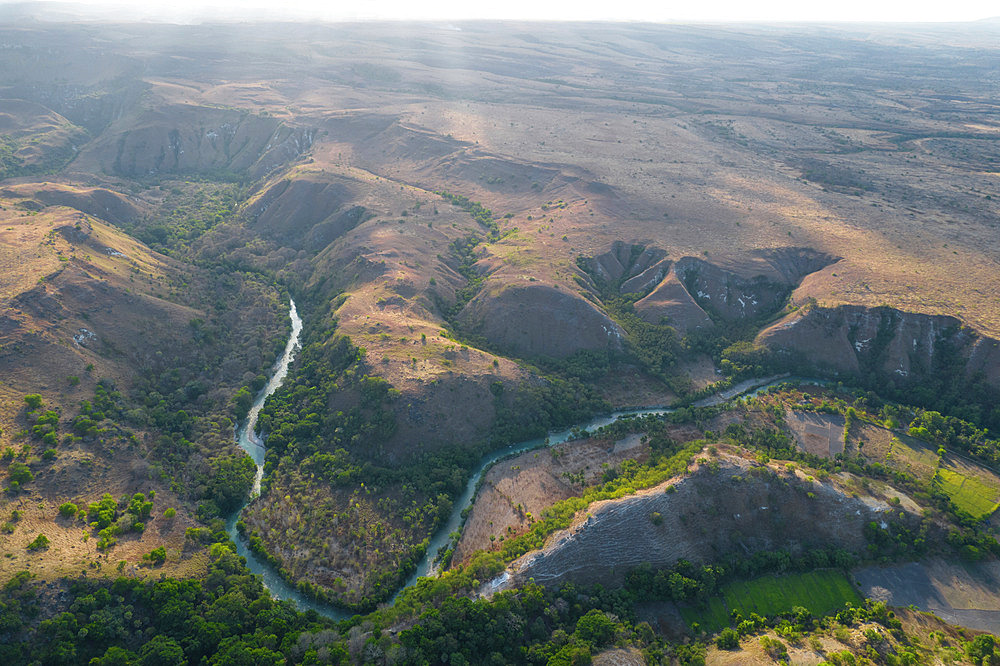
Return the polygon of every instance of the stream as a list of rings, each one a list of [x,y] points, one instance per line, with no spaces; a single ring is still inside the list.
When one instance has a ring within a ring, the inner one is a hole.
[[[265,457],[264,441],[255,433],[259,414],[266,401],[281,385],[288,372],[289,366],[301,345],[302,321],[297,312],[295,304],[291,299],[289,311],[292,327],[291,334],[282,354],[273,367],[267,384],[256,396],[245,421],[236,433],[237,444],[251,456],[257,468],[255,479],[247,500],[226,521],[226,530],[236,547],[237,554],[247,559],[247,568],[254,574],[261,576],[264,585],[275,598],[293,600],[300,610],[314,609],[320,614],[338,621],[351,616],[350,612],[319,603],[307,597],[281,577],[274,567],[251,550],[236,528],[236,524],[244,508],[259,495]]]
[[[259,494],[265,456],[264,442],[255,432],[259,414],[267,399],[279,388],[287,374],[289,366],[300,347],[302,321],[297,312],[294,301],[290,301],[289,315],[292,323],[292,331],[283,353],[273,367],[268,383],[256,396],[246,419],[236,434],[238,445],[251,456],[257,467],[254,483],[246,502],[227,520],[226,527],[239,555],[246,558],[247,566],[252,573],[261,576],[265,586],[275,598],[292,600],[302,610],[312,609],[324,616],[334,620],[341,620],[352,616],[353,612],[310,599],[282,578],[271,564],[250,550],[248,544],[237,531],[236,523],[244,508]],[[432,537],[426,552],[413,573],[396,595],[415,584],[418,578],[436,574],[435,560],[440,550],[449,545],[452,533],[461,528],[464,510],[471,505],[480,479],[491,466],[501,459],[533,449],[564,443],[570,439],[574,430],[581,429],[591,431],[609,425],[621,417],[665,414],[676,410],[667,406],[624,410],[601,416],[549,435],[515,444],[492,452],[483,457],[471,475],[462,494],[456,500],[449,518]],[[693,406],[707,406],[719,404],[737,396],[752,395],[779,383],[791,380],[815,383],[823,383],[817,380],[780,375],[771,377],[748,380],[716,394],[695,402]]]

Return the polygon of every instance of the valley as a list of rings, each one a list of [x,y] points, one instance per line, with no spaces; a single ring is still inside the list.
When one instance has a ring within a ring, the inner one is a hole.
[[[792,651],[798,663],[910,663],[950,663],[987,650],[1000,599],[989,583],[1000,548],[993,516],[1000,502],[1000,303],[997,176],[1000,171],[995,25],[723,25],[556,23],[77,23],[19,18],[17,7],[0,6],[0,580],[5,655],[15,663],[141,663],[153,637],[185,663],[237,663],[242,649],[264,663],[769,663]],[[829,594],[756,601],[795,577],[829,586]],[[962,598],[942,583],[906,587],[929,570],[937,582],[965,575],[983,590]],[[134,607],[121,630],[70,635]],[[28,636],[47,636],[50,652],[33,654]],[[177,620],[153,620],[180,597]],[[179,617],[204,614],[213,630]]]

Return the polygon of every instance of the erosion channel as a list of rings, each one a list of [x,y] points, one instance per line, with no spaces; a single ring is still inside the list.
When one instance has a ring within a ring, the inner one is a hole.
[[[273,368],[273,372],[267,384],[256,397],[245,421],[237,432],[237,442],[252,458],[257,466],[257,474],[250,494],[246,502],[227,520],[227,531],[236,545],[237,553],[245,558],[251,572],[261,576],[264,584],[276,598],[293,600],[302,609],[312,609],[329,618],[339,620],[351,616],[350,612],[309,598],[281,577],[273,567],[251,550],[236,528],[237,521],[244,508],[259,494],[265,456],[264,440],[255,433],[259,413],[269,396],[279,388],[300,345],[302,322],[291,300],[289,314],[292,324],[291,334],[282,355]],[[468,480],[465,490],[455,503],[452,513],[430,541],[426,553],[400,592],[415,584],[418,577],[435,574],[435,560],[440,550],[449,544],[452,533],[460,529],[464,510],[472,504],[480,479],[491,466],[501,459],[540,447],[559,444],[570,440],[574,431],[585,430],[590,431],[609,425],[622,416],[658,415],[675,411],[670,408],[654,407],[614,412],[554,433],[545,438],[538,438],[511,445],[486,455]],[[696,405],[718,404],[734,397],[763,390],[782,381],[786,381],[788,377],[769,377],[744,382],[700,401]],[[795,378],[800,381],[815,382],[819,380]]]

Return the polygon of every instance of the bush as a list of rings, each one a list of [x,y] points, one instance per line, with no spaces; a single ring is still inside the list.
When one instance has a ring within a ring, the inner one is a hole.
[[[41,456],[43,460],[48,461],[52,461],[57,457],[57,453],[55,449],[50,448],[44,451]]]
[[[174,508],[170,507],[165,510],[163,516],[167,519],[171,519],[175,517],[177,512]]]
[[[760,641],[761,646],[774,661],[788,661],[788,656],[787,648],[781,640],[771,638],[768,636],[762,636]]]
[[[60,516],[65,517],[71,517],[75,515],[78,511],[78,507],[75,503],[67,502],[60,505],[58,509]]]
[[[719,635],[716,639],[716,644],[719,649],[726,650],[731,650],[737,648],[739,645],[739,636],[735,630],[727,627]]]
[[[38,394],[29,394],[24,396],[24,401],[29,409],[33,410],[37,409],[41,407],[43,403],[42,397]]]
[[[26,464],[19,462],[15,462],[10,465],[8,469],[8,475],[10,482],[22,485],[33,480],[33,475]]]
[[[965,644],[965,652],[967,657],[977,664],[994,664],[998,662],[998,658],[996,640],[994,636],[987,634],[981,634],[972,641]]]
[[[39,534],[28,546],[28,550],[35,551],[47,549],[50,545],[50,541],[47,536],[43,534]]]
[[[153,565],[158,565],[164,563],[166,559],[166,553],[165,548],[161,546],[152,550],[146,557]]]

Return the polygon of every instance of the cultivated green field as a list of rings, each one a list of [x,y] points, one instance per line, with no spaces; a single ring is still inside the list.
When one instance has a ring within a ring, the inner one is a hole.
[[[939,488],[950,497],[952,501],[959,509],[967,512],[977,518],[993,513],[998,508],[997,497],[997,489],[987,485],[976,479],[948,469],[939,469],[935,481]]]
[[[722,586],[721,596],[713,597],[704,606],[690,606],[681,608],[682,616],[689,626],[696,622],[705,630],[713,632],[730,625],[730,612],[737,609],[745,618],[753,612],[765,617],[787,612],[797,605],[806,608],[816,616],[830,615],[843,608],[846,603],[861,603],[861,598],[841,571],[824,570],[809,573],[778,576],[765,576],[747,581],[738,581]]]

